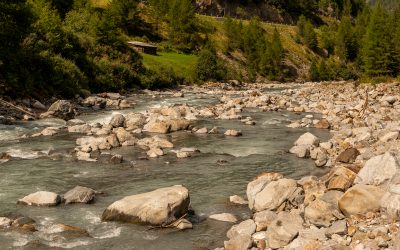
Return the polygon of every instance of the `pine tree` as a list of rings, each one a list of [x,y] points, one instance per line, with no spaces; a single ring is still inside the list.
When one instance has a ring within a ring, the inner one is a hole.
[[[313,60],[310,67],[309,72],[309,77],[311,81],[319,81],[320,79],[319,75],[319,71],[317,63]]]
[[[367,74],[371,76],[395,75],[397,66],[396,57],[396,51],[393,42],[393,34],[387,13],[379,3],[373,11],[366,33],[363,44],[362,59],[364,69]]]
[[[314,27],[310,21],[307,21],[304,28],[304,44],[312,50],[313,50],[317,49],[318,45],[317,35],[316,34],[314,30]]]
[[[345,61],[350,60],[348,61],[352,61],[357,57],[358,51],[358,46],[355,35],[354,30],[352,26],[351,21],[349,16],[347,16],[342,18],[341,22],[338,29],[336,42],[336,46],[335,50],[337,55],[339,56],[341,60]]]

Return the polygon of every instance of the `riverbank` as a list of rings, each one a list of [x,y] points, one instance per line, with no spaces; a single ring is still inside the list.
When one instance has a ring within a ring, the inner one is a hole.
[[[26,132],[23,140],[48,141],[50,145],[58,137],[66,142],[67,153],[56,148],[40,156],[57,160],[67,171],[72,165],[85,166],[85,171],[97,176],[98,168],[105,164],[116,173],[111,174],[106,168],[103,177],[110,179],[108,192],[115,193],[116,179],[125,184],[124,175],[133,170],[138,176],[152,164],[159,171],[150,175],[162,183],[140,187],[130,185],[112,196],[96,195],[95,217],[107,221],[129,221],[137,215],[114,216],[109,205],[127,196],[127,207],[136,207],[139,193],[150,201],[159,196],[148,193],[150,186],[157,190],[175,185],[185,185],[184,191],[175,187],[160,190],[154,193],[190,193],[191,209],[186,195],[165,199],[166,204],[173,203],[179,213],[162,218],[141,217],[142,222],[158,227],[174,226],[181,229],[194,227],[193,233],[204,227],[218,228],[223,236],[233,223],[241,222],[228,231],[226,243],[223,237],[200,246],[210,248],[225,245],[225,249],[246,249],[252,246],[262,249],[275,248],[301,249],[338,246],[358,249],[384,247],[396,249],[398,225],[396,221],[399,207],[396,202],[396,177],[399,167],[397,158],[399,154],[399,85],[357,86],[352,83],[272,85],[231,83],[185,87],[179,91],[163,92],[150,91],[145,93],[120,98],[134,105],[136,109],[120,110],[119,114],[95,112],[92,118],[79,116],[59,126],[46,126],[39,130]],[[33,208],[19,204],[17,210],[55,213],[62,209],[74,210],[62,204],[62,193],[70,186],[65,183],[54,189],[48,184],[40,185],[39,190],[51,192],[53,208]],[[88,186],[92,196],[102,185],[84,178],[72,183]],[[226,201],[232,194],[230,205],[208,210],[213,204],[206,201],[219,202],[221,190]],[[172,176],[166,169],[176,168],[176,163],[184,174],[181,179]],[[196,174],[202,177],[194,184],[186,179]],[[14,156],[1,166],[7,169],[7,164],[19,163]],[[124,223],[103,222],[102,226],[120,226]],[[40,221],[31,224],[41,232]],[[115,204],[123,215],[128,210]],[[196,189],[205,189],[204,182],[209,187],[204,194]],[[50,168],[55,173],[62,174],[64,170]],[[240,195],[247,192],[247,200],[234,195]],[[80,205],[81,210],[90,209],[90,205]],[[245,189],[245,185],[251,177],[256,177]],[[39,201],[24,197],[33,205]],[[129,226],[123,226],[127,233],[133,229]],[[20,199],[30,193],[18,193]],[[163,239],[179,237],[169,234]],[[269,151],[273,144],[279,150]],[[204,235],[195,239],[205,241]],[[324,135],[330,129],[331,137]],[[160,174],[167,177],[158,180]],[[8,217],[11,224],[16,220]],[[29,192],[36,191],[31,187]]]

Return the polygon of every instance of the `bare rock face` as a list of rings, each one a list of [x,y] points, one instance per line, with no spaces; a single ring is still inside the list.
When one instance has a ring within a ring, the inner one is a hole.
[[[384,190],[379,187],[374,186],[370,185],[358,184],[351,188],[340,198],[338,202],[340,210],[342,211],[344,215],[348,216],[355,215],[364,215],[369,212],[374,212],[379,211],[381,205],[381,201],[384,194]]]
[[[133,223],[146,224],[157,226],[165,226],[174,222],[186,214],[190,203],[189,192],[185,187],[178,185],[170,187],[162,188],[146,193],[128,196],[111,204],[103,213],[102,220],[107,221],[117,221]]]
[[[352,186],[353,183],[356,176],[354,172],[347,168],[343,167],[338,167],[334,169],[333,169],[329,175],[330,175],[328,179],[328,189],[331,190],[336,190],[345,191]]]
[[[95,197],[96,191],[90,188],[79,186],[77,186],[65,193],[63,197],[65,201],[65,204],[76,203],[89,203],[93,201]]]
[[[252,245],[252,241],[251,236],[247,235],[239,235],[229,240],[224,242],[224,250],[245,250],[249,249]]]
[[[21,204],[35,206],[54,206],[58,205],[61,201],[61,197],[57,194],[52,192],[42,191],[38,191],[38,192],[30,194],[18,200],[18,204]]]
[[[400,184],[395,184],[397,185],[391,185],[388,189],[388,190],[383,197],[381,203],[381,210],[387,214],[390,219],[395,220],[399,220],[400,218]]]
[[[334,207],[330,204],[320,199],[316,199],[308,205],[305,209],[305,218],[313,224],[318,226],[322,226],[326,227],[330,225],[332,221],[336,219],[334,215]]]

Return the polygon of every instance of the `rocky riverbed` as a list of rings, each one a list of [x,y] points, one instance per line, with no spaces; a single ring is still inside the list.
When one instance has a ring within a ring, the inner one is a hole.
[[[370,86],[351,83],[267,85],[231,83],[184,87],[178,92],[151,92],[125,97],[115,94],[88,97],[77,102],[57,101],[40,117],[57,117],[67,120],[41,120],[2,130],[14,143],[1,142],[0,171],[7,177],[3,181],[5,203],[4,216],[0,218],[0,238],[9,246],[46,246],[96,248],[107,241],[108,247],[125,248],[133,240],[125,237],[134,231],[138,249],[160,249],[163,244],[172,249],[214,248],[229,249],[400,249],[399,228],[400,194],[398,190],[400,111],[400,87],[394,83]],[[71,219],[61,211],[73,211],[77,217],[93,216],[96,222],[85,226],[85,219]],[[33,165],[32,180],[21,176],[30,161]],[[21,154],[16,154],[15,143],[23,148]],[[18,185],[18,177],[27,181],[26,185]],[[17,192],[7,193],[15,183]],[[121,110],[117,112],[106,109],[116,107]],[[54,162],[63,168],[50,167]],[[87,115],[75,116],[82,111]],[[184,230],[181,234],[173,230]],[[131,183],[132,178],[139,183]]]

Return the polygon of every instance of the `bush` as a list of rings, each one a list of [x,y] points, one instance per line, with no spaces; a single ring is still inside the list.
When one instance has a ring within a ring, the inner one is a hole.
[[[210,48],[206,48],[200,51],[198,61],[196,67],[196,75],[197,79],[201,81],[205,81],[209,80],[216,81],[223,80],[226,75],[226,70],[218,58],[214,49]]]
[[[156,70],[148,70],[141,76],[141,80],[142,84],[145,88],[152,89],[158,89],[173,88],[180,84],[183,84],[184,80],[183,78],[177,76],[175,72],[174,72],[172,68],[161,67]]]

